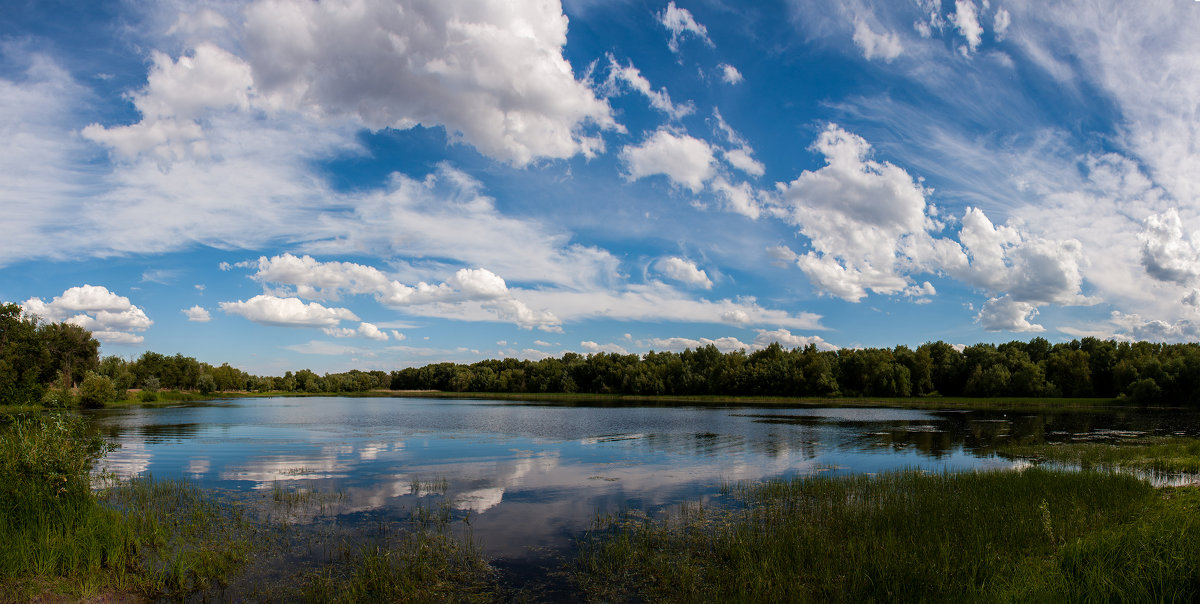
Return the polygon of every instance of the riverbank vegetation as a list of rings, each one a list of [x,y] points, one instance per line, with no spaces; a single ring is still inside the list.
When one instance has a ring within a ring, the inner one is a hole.
[[[662,517],[628,514],[600,519],[572,565],[572,580],[589,599],[604,601],[791,601],[803,602],[928,601],[1193,601],[1200,596],[1200,494],[1195,488],[1157,490],[1132,477],[1112,473],[1035,470],[930,475],[907,471],[875,476],[816,477],[732,487],[730,505],[687,504]]]
[[[112,448],[76,415],[39,413],[0,419],[0,538],[6,544],[0,552],[0,601],[30,601],[47,594],[89,597],[106,593],[123,593],[154,597],[183,595],[224,580],[245,558],[252,542],[250,528],[236,509],[187,484],[140,479],[111,483],[100,489],[93,489],[92,464]]]

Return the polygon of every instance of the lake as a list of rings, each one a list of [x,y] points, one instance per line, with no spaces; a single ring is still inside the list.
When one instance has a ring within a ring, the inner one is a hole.
[[[314,493],[316,504],[271,511],[296,524],[336,523],[344,527],[404,519],[418,506],[440,506],[458,519],[465,519],[488,556],[512,565],[532,564],[563,551],[591,525],[596,515],[634,507],[652,513],[687,501],[719,499],[729,483],[823,473],[874,473],[903,468],[919,468],[933,472],[1012,467],[1024,463],[995,456],[991,448],[1005,440],[1031,443],[1171,434],[1200,435],[1200,416],[1192,412],[1122,410],[1095,412],[930,411],[888,408],[587,406],[472,400],[316,397],[312,398],[252,398],[198,405],[88,411],[101,430],[121,447],[104,458],[100,469],[123,477],[150,474],[159,479],[185,478],[204,488],[264,501],[272,493]]]

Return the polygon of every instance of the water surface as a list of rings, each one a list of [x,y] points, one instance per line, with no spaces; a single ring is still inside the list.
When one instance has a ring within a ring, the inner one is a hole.
[[[873,473],[911,467],[937,472],[1013,466],[1016,462],[992,455],[993,446],[1007,440],[1033,443],[1164,434],[1200,435],[1197,414],[1126,411],[1043,413],[935,411],[880,408],[843,408],[568,406],[489,401],[392,398],[263,398],[164,408],[101,410],[91,414],[103,431],[122,446],[102,461],[102,468],[121,477],[150,474],[157,478],[188,478],[202,487],[239,493],[316,492],[318,504],[288,509],[290,523],[336,522],[345,525],[406,519],[418,505],[448,505],[454,518],[465,519],[489,556],[513,560],[560,552],[589,526],[597,514],[637,507],[651,512],[689,500],[721,498],[722,484],[821,473]]]

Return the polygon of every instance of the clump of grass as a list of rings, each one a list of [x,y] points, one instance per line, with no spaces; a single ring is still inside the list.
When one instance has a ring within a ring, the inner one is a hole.
[[[1200,596],[1200,521],[1173,525],[1173,516],[1190,504],[1171,503],[1147,483],[1125,475],[1031,469],[1026,471],[927,475],[916,471],[867,476],[817,477],[740,486],[731,490],[743,501],[741,507],[707,508],[692,503],[658,519],[631,514],[602,520],[582,545],[571,570],[574,583],[590,598],[608,601],[965,601],[1085,599],[1103,583],[1112,600],[1138,600],[1145,592],[1190,601]],[[1174,525],[1180,531],[1171,539],[1161,534]],[[1150,578],[1163,587],[1137,587]]]
[[[130,531],[137,556],[128,561],[126,587],[145,594],[180,596],[225,583],[228,576],[247,560],[256,529],[238,507],[223,501],[185,481],[156,481],[151,477],[135,478],[107,489],[101,496],[101,502],[121,514]]]
[[[311,602],[484,602],[498,600],[495,573],[468,534],[456,536],[444,522],[430,525],[418,524],[403,530],[395,531],[380,542],[349,551],[343,564],[330,565],[305,577],[300,592],[300,599]]]
[[[1000,446],[998,451],[1001,455],[1051,461],[1079,466],[1083,468],[1120,468],[1160,472],[1200,473],[1200,439],[1195,438],[1167,436],[1134,438],[1110,443],[1086,442],[1073,442],[1050,444]]]

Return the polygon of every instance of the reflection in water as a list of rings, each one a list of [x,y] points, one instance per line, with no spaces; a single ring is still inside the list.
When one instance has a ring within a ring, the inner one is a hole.
[[[92,415],[103,431],[123,446],[105,459],[103,469],[124,477],[150,473],[160,478],[189,478],[203,487],[225,489],[288,504],[286,512],[290,522],[309,523],[335,519],[341,524],[402,519],[416,507],[443,500],[451,514],[470,518],[472,531],[491,555],[518,558],[533,548],[558,548],[589,527],[595,515],[635,506],[652,512],[687,500],[720,498],[720,484],[819,473],[871,473],[912,467],[933,471],[1020,466],[1027,462],[996,458],[995,447],[1003,443],[1038,443],[1172,433],[1197,434],[1197,416],[1124,411],[1105,413],[936,412],[898,409],[565,407],[473,401],[371,398],[312,398],[304,399],[249,399],[209,406],[95,411]]]

